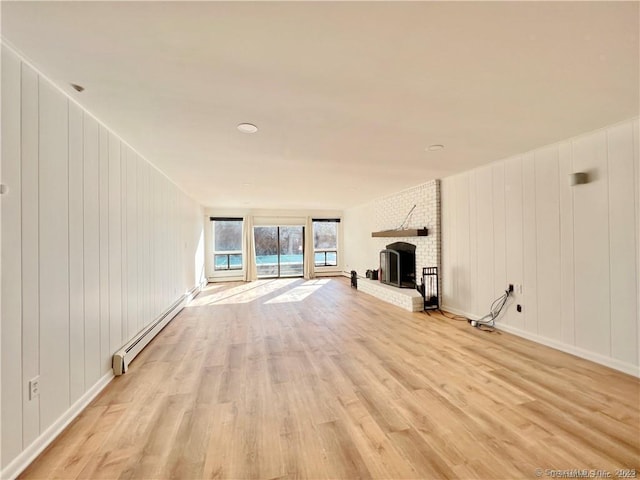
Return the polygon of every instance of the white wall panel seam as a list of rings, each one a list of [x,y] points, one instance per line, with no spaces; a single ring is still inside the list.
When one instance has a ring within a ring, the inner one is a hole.
[[[612,309],[611,294],[612,277],[611,266],[611,228],[610,207],[611,203],[610,188],[609,184],[610,180],[609,157],[609,129],[604,130],[605,146],[604,153],[606,157],[605,162],[606,174],[607,182],[605,186],[607,190],[606,196],[607,200],[606,219],[607,242],[608,242],[606,251],[607,255],[607,260],[609,272],[608,284],[609,322],[608,320],[609,336],[609,357],[614,358],[612,332],[612,323],[613,325],[611,314]]]
[[[576,327],[576,285],[575,279],[576,253],[575,255],[576,250],[575,246],[576,242],[575,237],[575,190],[571,188],[571,193],[570,197],[571,201],[572,213],[571,217],[572,221],[571,228],[572,226],[572,263],[573,277],[574,281],[572,282],[573,292],[573,299],[572,303],[573,313],[573,345],[577,346]],[[572,140],[570,144],[569,154],[570,172],[574,174],[574,165],[573,165],[575,142]]]
[[[492,235],[492,240],[490,245],[492,252],[493,263],[492,268],[492,284],[494,292],[497,291],[496,280],[495,264],[496,266],[495,255],[496,231],[495,226],[496,222],[493,213],[491,217],[492,223],[491,227]],[[490,172],[490,201],[491,211],[495,213],[494,196],[494,175],[493,168],[491,165]]]
[[[507,284],[515,282],[509,278],[508,268],[507,247],[508,238],[507,231],[507,167],[506,162],[502,162],[504,171],[503,176],[503,182],[502,186],[504,203],[503,213],[504,219],[504,227],[503,231],[504,239],[504,268],[506,280]],[[503,314],[502,321],[505,317],[508,319],[510,318],[507,316],[509,305],[505,304],[506,310]],[[509,288],[506,285],[505,288]]]
[[[536,266],[535,277],[536,275],[535,281],[536,289],[535,294],[533,297],[533,301],[536,305],[535,312],[536,316],[535,321],[535,333],[538,334],[539,330],[539,322],[538,297],[539,287],[538,289],[539,279],[538,256],[538,251],[537,247],[538,243],[538,219],[537,196],[537,164],[535,154],[533,157],[533,200],[532,204],[533,208],[534,231],[534,237],[533,241],[536,248],[533,249],[534,259],[534,265]]]
[[[636,225],[635,234],[636,268],[635,276],[636,286],[636,315],[637,337],[637,342],[636,346],[637,350],[638,365],[640,366],[640,165],[639,161],[640,157],[639,146],[640,124],[640,120],[636,119],[632,124],[633,148],[634,159],[633,164],[635,181],[634,182],[635,212]]]
[[[22,107],[20,100],[21,84],[21,66],[18,58],[7,56],[2,46],[2,79],[1,84],[2,94],[2,152],[1,156],[2,182],[9,188],[0,199],[1,218],[3,231],[2,248],[2,275],[4,279],[2,286],[2,309],[0,314],[3,318],[2,354],[3,388],[0,397],[4,397],[0,413],[1,439],[0,456],[6,461],[13,452],[22,448],[23,438],[22,413],[24,409],[23,376],[22,356],[18,346],[23,342],[22,319],[23,314],[21,301],[16,301],[22,296],[21,267],[21,258],[11,255],[14,245],[21,245],[22,241],[20,225],[22,216],[21,165],[22,148],[20,123],[8,120],[20,119]],[[14,369],[12,363],[15,353],[20,353]],[[15,275],[17,280],[15,284],[6,280]]]
[[[23,201],[22,203],[24,193],[23,191],[22,160],[23,151],[22,147],[24,139],[23,122],[24,94],[22,87],[23,75],[23,64],[21,60],[19,63],[20,113],[19,127],[20,135],[19,151],[20,175],[20,235],[20,251],[21,255],[20,264],[21,277],[20,306],[21,353],[20,358],[20,378],[24,382],[24,365],[23,356],[25,339],[24,322],[24,310],[22,306],[24,305],[24,279],[22,251],[23,234],[25,227],[24,222]],[[24,448],[24,396],[25,386],[21,385],[20,391],[21,409],[21,423],[22,429],[21,436],[22,448]],[[0,470],[3,465],[0,461]]]
[[[560,146],[556,146],[554,149],[555,156],[555,160],[558,183],[556,190],[556,197],[558,200],[558,216],[556,220],[556,233],[557,231],[556,241],[558,245],[558,268],[557,272],[560,280],[558,284],[560,302],[558,305],[558,318],[560,323],[558,331],[558,340],[562,341],[562,296],[560,292],[562,292],[562,234],[560,233],[561,225],[560,226],[562,214],[560,210],[561,201],[560,196],[561,196],[560,189]]]
[[[614,282],[613,278],[614,274],[611,262],[611,169],[609,166],[609,148],[610,150],[609,140],[610,130],[605,130],[605,137],[606,147],[604,152],[607,157],[606,161],[607,173],[607,237],[609,244],[607,249],[607,253],[609,269],[609,356],[613,358],[614,357],[613,346],[613,322],[614,306],[611,300],[611,288]]]
[[[610,131],[605,129],[605,136],[606,148],[605,146],[606,163],[607,173],[606,171],[607,185],[607,230],[608,246],[607,253],[608,257],[609,279],[609,294],[610,298],[609,305],[609,348],[610,356],[614,358],[613,342],[613,327],[612,329],[614,308],[611,299],[611,288],[613,281],[613,271],[611,263],[611,226],[610,211],[612,202],[611,199],[611,170],[609,166],[610,154],[609,156],[610,142]]]
[[[20,73],[21,77],[21,147],[26,147],[31,139],[31,159],[25,156],[26,148],[21,148],[22,224],[22,240],[21,249],[23,253],[21,265],[22,277],[22,316],[21,320],[22,338],[22,379],[21,392],[26,391],[28,379],[35,375],[39,375],[40,328],[39,321],[39,278],[40,274],[39,257],[40,248],[39,237],[40,216],[39,211],[39,118],[39,76],[21,61]],[[40,431],[39,408],[39,397],[26,403],[27,398],[22,392],[23,400],[22,424],[23,446],[29,442],[29,438],[37,436]],[[32,338],[33,348],[29,349],[27,344],[28,336],[24,305],[25,301],[29,308],[29,333]],[[35,418],[29,418],[24,409],[25,404],[30,404]],[[31,111],[27,112],[28,105],[26,93],[28,89],[34,100],[31,104]],[[25,130],[26,122],[30,123],[34,130],[28,139]],[[29,71],[31,78],[31,89],[25,88],[29,76],[24,73]],[[26,272],[31,275],[29,289],[23,288],[27,283]],[[32,297],[31,301],[26,300],[25,291]],[[32,186],[25,181],[29,173]],[[32,208],[30,212],[24,207],[29,204]],[[25,367],[27,358],[31,369]],[[28,255],[24,255],[24,250],[29,250]],[[26,191],[28,185],[30,192]]]
[[[85,176],[84,140],[84,115],[82,111],[80,113],[80,134],[81,144],[82,166],[80,178],[81,184],[82,214],[82,226],[81,230],[82,234],[82,272],[82,283],[83,305],[82,311],[83,341],[83,362],[86,357],[84,350],[86,347],[86,328],[85,324],[86,320],[86,304],[85,297],[87,289],[85,282],[86,278],[84,273],[85,267],[84,261],[85,237],[85,227],[84,222],[86,213],[85,196],[85,184],[84,180]],[[86,392],[86,363],[84,364],[82,381],[83,383],[83,392]]]
[[[522,237],[521,238],[522,243],[521,256],[522,256],[521,260],[522,262],[520,276],[521,274],[520,283],[521,287],[526,289],[525,280],[525,252],[525,223],[524,219],[525,201],[525,181],[524,174],[525,176],[524,159],[527,157],[520,157],[520,180],[521,184],[520,199],[520,212]],[[526,309],[524,313],[525,317],[522,322],[522,327],[526,332]],[[520,301],[524,301],[523,297]]]
[[[129,234],[127,221],[129,213],[130,204],[128,186],[129,179],[127,174],[129,166],[127,150],[120,144],[120,162],[121,166],[120,173],[120,187],[121,209],[120,226],[121,224],[121,256],[120,260],[121,266],[121,283],[120,287],[122,300],[121,303],[121,338],[120,340],[121,344],[126,343],[125,339],[129,333],[129,264],[128,266],[129,256],[128,240]]]
[[[38,178],[37,176],[38,198],[38,226],[37,233],[38,255],[38,293],[37,302],[39,306],[38,311],[38,326],[37,331],[38,341],[36,350],[38,353],[37,363],[38,361],[38,376],[41,371],[41,331],[40,292],[40,282],[41,274],[40,270],[41,234],[41,220],[40,198],[42,185],[40,171],[40,157],[41,108],[40,81],[40,75],[37,75],[37,95],[38,99],[37,103],[38,107],[37,123],[38,121],[37,144],[38,160],[37,164]],[[38,432],[43,432],[41,405],[40,397],[38,397]]]
[[[20,200],[20,251],[21,255],[20,262],[21,282],[20,297],[20,320],[21,350],[23,350],[24,340],[25,336],[24,333],[23,310],[22,306],[24,302],[24,278],[22,274],[22,233],[24,230],[22,204],[22,198]],[[20,188],[20,196],[23,196],[22,175],[22,142],[24,141],[23,134],[23,126],[22,117],[24,96],[22,90],[22,63],[20,60],[19,65],[19,82],[20,108],[19,113],[20,117],[19,124],[20,138],[19,142]],[[25,388],[22,384],[20,389],[21,411],[21,416],[24,416],[24,392]],[[21,351],[20,362],[20,378],[24,379],[24,365]],[[24,429],[22,432],[22,441],[24,441]],[[3,466],[0,461],[0,468]]]
[[[71,392],[72,388],[71,373],[72,368],[71,349],[72,334],[71,329],[71,258],[71,216],[71,176],[70,153],[70,137],[71,133],[70,124],[70,110],[68,100],[67,101],[67,107],[66,111],[67,117],[66,121],[67,125],[67,204],[67,218],[69,219],[67,223],[67,257],[69,261],[69,274],[67,277],[67,287],[69,307],[69,312],[67,338],[69,349],[67,371],[69,375],[68,392],[69,399],[71,399]]]

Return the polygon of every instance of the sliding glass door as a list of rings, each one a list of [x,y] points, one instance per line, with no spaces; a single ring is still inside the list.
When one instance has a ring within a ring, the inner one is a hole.
[[[279,229],[279,250],[280,272],[280,277],[299,277],[303,276],[304,255],[304,226],[280,226]]]
[[[256,226],[254,228],[255,256],[258,278],[277,277],[296,277],[303,276],[304,254],[304,226]]]

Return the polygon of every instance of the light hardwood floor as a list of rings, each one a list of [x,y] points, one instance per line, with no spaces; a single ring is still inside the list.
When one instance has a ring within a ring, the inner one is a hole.
[[[265,280],[249,284],[211,284],[134,361],[128,373],[114,381],[23,474],[22,478],[240,479],[319,478],[471,478],[494,479],[536,478],[536,469],[564,469],[597,469],[615,474],[617,469],[640,469],[640,383],[635,378],[505,333],[486,333],[436,314],[408,313],[349,287],[348,278],[313,280]]]

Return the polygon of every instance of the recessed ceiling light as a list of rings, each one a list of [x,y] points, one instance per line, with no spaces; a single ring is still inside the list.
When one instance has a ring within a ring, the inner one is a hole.
[[[444,149],[444,145],[440,144],[433,144],[427,147],[428,152],[429,151],[436,151]]]
[[[84,91],[86,89],[83,86],[76,84],[71,83],[70,85],[71,85],[73,89],[80,93]]]
[[[237,127],[238,130],[243,133],[247,133],[250,134],[255,133],[258,131],[258,127],[250,123],[240,123]]]

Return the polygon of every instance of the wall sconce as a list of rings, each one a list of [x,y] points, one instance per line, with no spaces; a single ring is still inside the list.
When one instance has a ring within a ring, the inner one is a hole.
[[[575,173],[569,174],[570,185],[573,186],[583,184],[585,184],[589,182],[589,176],[587,172],[577,172]]]

